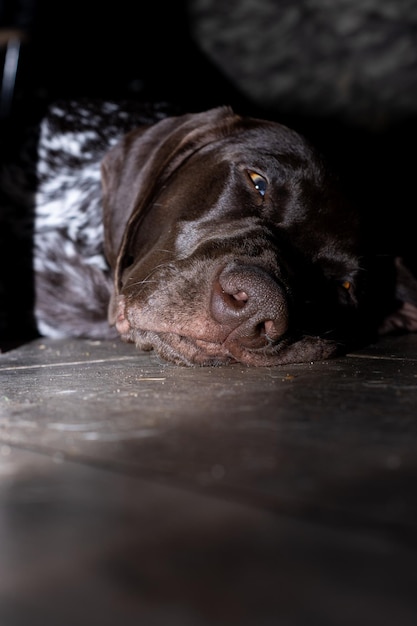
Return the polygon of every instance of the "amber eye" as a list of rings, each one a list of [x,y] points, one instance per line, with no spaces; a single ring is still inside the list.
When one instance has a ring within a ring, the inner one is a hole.
[[[347,280],[346,280],[342,282],[341,285],[345,290],[349,291],[351,287],[351,282]]]
[[[253,171],[248,171],[248,174],[255,188],[259,193],[262,197],[264,197],[267,189],[267,181],[264,177],[257,173]]]

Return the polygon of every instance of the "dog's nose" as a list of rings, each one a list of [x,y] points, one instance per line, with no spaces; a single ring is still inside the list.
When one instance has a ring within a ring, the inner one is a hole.
[[[224,332],[225,342],[230,340],[248,348],[259,348],[277,341],[284,335],[288,328],[288,304],[283,289],[274,278],[263,269],[256,266],[240,264],[230,264],[223,269],[214,283],[211,304],[211,310],[213,318],[220,323]]]

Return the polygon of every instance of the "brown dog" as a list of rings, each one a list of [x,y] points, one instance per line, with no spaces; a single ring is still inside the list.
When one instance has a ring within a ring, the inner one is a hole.
[[[215,365],[235,362],[262,366],[325,359],[341,353],[359,341],[363,328],[363,309],[369,306],[370,327],[383,323],[386,329],[417,327],[416,304],[401,305],[417,293],[413,279],[399,262],[396,267],[407,280],[397,281],[400,302],[389,293],[388,319],[379,306],[377,321],[371,287],[377,284],[372,278],[364,288],[364,260],[360,254],[358,217],[337,191],[334,180],[313,148],[297,133],[275,122],[239,116],[227,107],[178,116],[157,115],[155,123],[141,123],[140,116],[113,104],[92,105],[76,103],[53,108],[41,132],[35,238],[36,316],[42,335],[98,337],[111,336],[106,316],[122,338],[145,350],[153,349],[166,360],[179,364]],[[377,271],[386,293],[388,277]],[[103,194],[100,188],[100,160]]]
[[[102,165],[106,257],[114,271],[114,289],[110,309],[110,322],[115,325],[123,339],[134,342],[141,349],[155,349],[162,357],[178,363],[207,365],[238,361],[250,365],[267,365],[327,358],[339,351],[349,318],[356,305],[355,293],[359,264],[355,218],[337,194],[323,165],[312,149],[298,134],[276,123],[240,117],[227,108],[219,108],[207,112],[166,119],[153,126],[134,130],[106,155]]]

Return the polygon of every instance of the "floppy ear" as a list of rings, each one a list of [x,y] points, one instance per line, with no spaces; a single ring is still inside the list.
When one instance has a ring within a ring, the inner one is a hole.
[[[148,127],[144,126],[128,134],[114,147],[106,154],[101,163],[101,178],[103,205],[104,243],[105,255],[110,265],[114,270],[118,252],[126,225],[132,211],[131,205],[132,187],[135,183],[135,179],[128,183],[125,169],[127,161],[127,157],[130,152],[130,144],[135,140],[138,144],[141,136],[147,134]]]
[[[114,147],[107,153],[101,164],[103,197],[105,244],[105,254],[114,274],[116,295],[120,287],[120,276],[126,264],[127,251],[130,241],[151,204],[154,197],[174,170],[178,167],[195,151],[219,137],[225,128],[238,118],[229,107],[219,107],[205,112],[167,118],[151,126],[141,127],[129,133]]]

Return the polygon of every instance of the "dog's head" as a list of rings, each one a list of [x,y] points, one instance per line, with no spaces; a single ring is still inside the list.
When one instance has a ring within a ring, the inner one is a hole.
[[[271,365],[328,358],[342,349],[356,308],[356,285],[359,265],[357,221],[337,191],[319,156],[299,134],[275,122],[238,116],[227,106],[205,112],[175,117],[130,132],[103,158],[102,169],[106,255],[114,273],[114,291],[109,311],[109,322],[115,325],[123,339],[134,342],[141,349],[154,349],[164,358],[175,363],[204,365],[237,362],[253,365]]]

